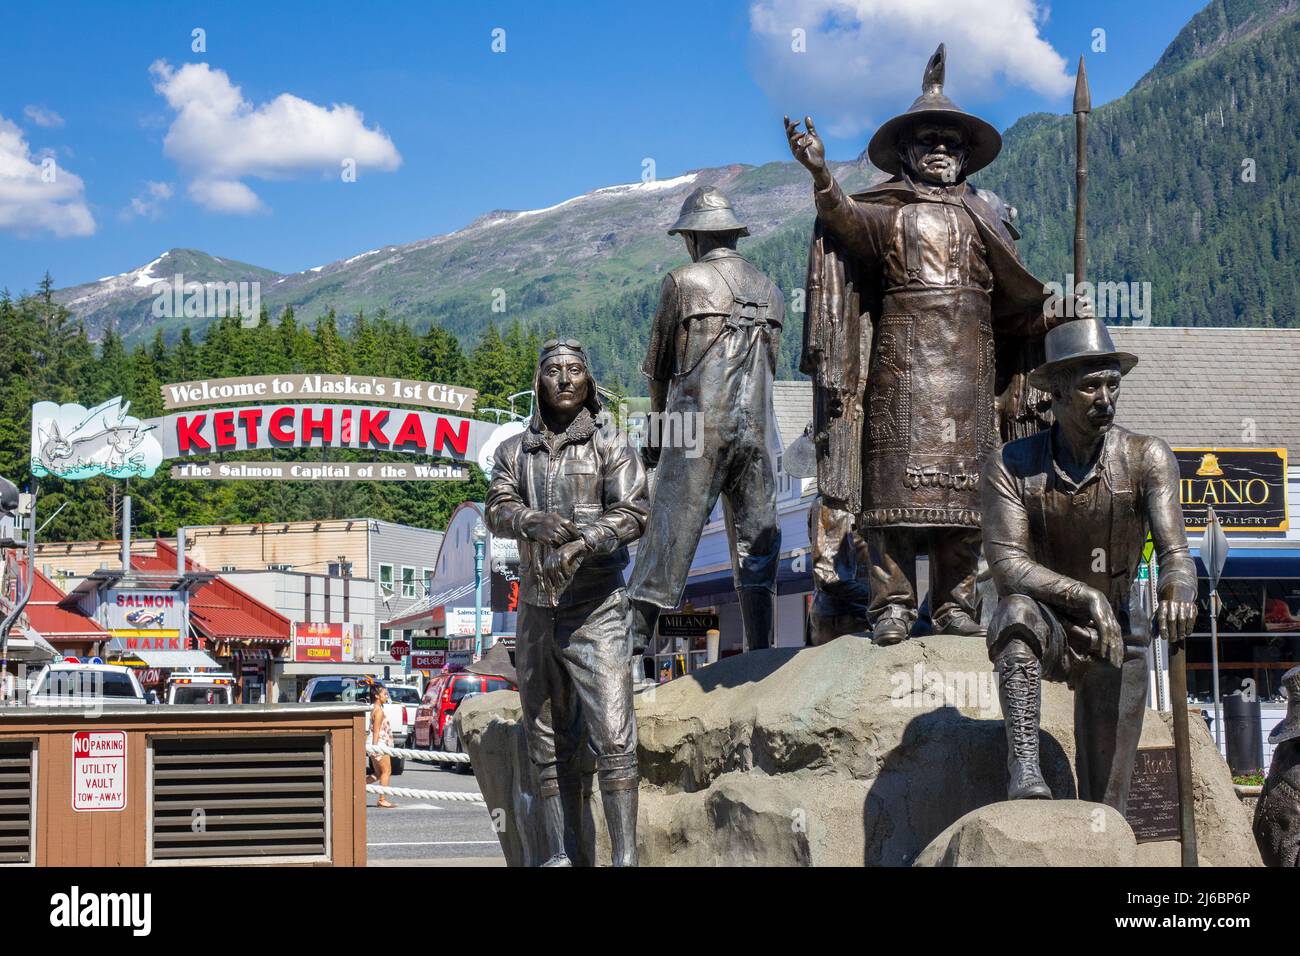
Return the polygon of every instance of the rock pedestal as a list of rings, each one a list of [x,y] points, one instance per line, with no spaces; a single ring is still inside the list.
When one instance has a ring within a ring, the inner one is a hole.
[[[879,649],[860,637],[844,636],[818,648],[758,650],[636,694],[641,785],[639,836],[642,865],[912,865],[932,842],[966,815],[982,810],[971,833],[993,833],[1006,814],[1041,814],[1077,823],[1072,694],[1063,684],[1044,684],[1040,745],[1043,769],[1056,801],[1001,810],[993,806],[1006,803],[1006,748],[994,674],[980,639],[934,635]],[[500,810],[502,848],[512,866],[537,862],[536,778],[526,759],[517,693],[499,692],[466,701],[456,716],[489,810]],[[1201,865],[1259,865],[1249,816],[1234,793],[1229,772],[1201,720],[1191,720],[1198,841]],[[588,794],[583,854],[604,865],[610,856],[598,791]],[[1147,711],[1141,746],[1172,746],[1171,717]],[[1178,863],[1176,843],[1139,846],[1138,859],[1145,864]],[[965,860],[973,836],[934,852],[941,859]]]

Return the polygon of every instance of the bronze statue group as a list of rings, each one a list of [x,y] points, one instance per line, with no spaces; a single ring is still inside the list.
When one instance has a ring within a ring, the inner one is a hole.
[[[999,681],[1008,752],[1008,799],[1052,798],[1038,765],[1040,680],[1065,681],[1074,689],[1079,797],[1124,810],[1145,708],[1151,620],[1131,608],[1132,587],[1149,533],[1161,565],[1156,621],[1168,641],[1184,643],[1196,617],[1196,575],[1183,528],[1176,461],[1166,443],[1113,424],[1122,380],[1139,358],[1117,350],[1085,298],[1067,321],[1052,313],[1045,285],[1021,265],[1012,208],[967,180],[995,159],[1002,143],[996,128],[958,108],[944,93],[943,47],[925,69],[921,97],[878,130],[867,149],[872,162],[892,178],[849,196],[832,176],[812,120],[785,124],[790,150],[811,174],[817,215],[809,260],[801,367],[814,385],[813,444],[820,496],[812,536],[819,591],[812,633],[817,642],[862,629],[880,646],[909,639],[918,624],[917,557],[929,555],[929,616],[935,633],[984,638]],[[615,865],[635,865],[638,780],[632,661],[651,641],[660,610],[678,607],[703,526],[721,496],[747,649],[772,647],[774,594],[780,550],[772,386],[785,309],[781,291],[736,250],[747,230],[719,190],[706,186],[690,194],[669,234],[680,234],[692,261],[665,276],[644,366],[654,413],[701,416],[703,448],[649,446],[638,453],[603,416],[587,354],[576,340],[548,340],[538,356],[535,412],[527,431],[501,444],[485,506],[491,531],[520,541],[521,585],[515,657],[529,754],[536,767],[548,866],[576,860],[581,804],[580,749],[593,748]],[[996,607],[982,618],[977,585],[983,567],[996,590]],[[625,587],[628,545],[639,539],[637,562]]]

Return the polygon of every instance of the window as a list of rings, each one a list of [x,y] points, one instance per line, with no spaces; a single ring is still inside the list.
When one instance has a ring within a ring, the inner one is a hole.
[[[382,591],[391,594],[394,587],[393,565],[389,564],[379,564],[379,583]]]
[[[221,572],[225,573],[228,572],[232,572],[236,571],[236,565],[221,565]]]
[[[382,653],[387,653],[391,650],[392,636],[390,629],[384,628],[380,628],[379,651]]]
[[[432,592],[432,587],[433,569],[429,568],[423,568],[423,596],[428,597]]]
[[[328,562],[328,573],[330,577],[347,577],[351,576],[352,570],[352,562]]]
[[[292,566],[286,563],[284,564],[268,564],[266,569],[276,571],[290,571]]]
[[[416,598],[415,569],[412,567],[402,567],[401,594],[402,598]]]

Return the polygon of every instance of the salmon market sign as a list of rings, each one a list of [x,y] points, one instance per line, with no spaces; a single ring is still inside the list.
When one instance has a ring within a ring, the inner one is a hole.
[[[172,414],[143,420],[130,415],[130,403],[116,397],[94,407],[43,402],[33,405],[31,459],[33,475],[78,479],[102,475],[116,478],[151,477],[165,460],[186,459],[170,468],[173,478],[304,480],[463,480],[469,478],[469,466],[491,442],[499,426],[449,413],[471,411],[478,393],[471,389],[391,377],[311,374],[243,377],[162,385],[163,404]],[[426,459],[417,462],[231,461],[220,457],[229,452],[267,451],[312,448],[404,453]],[[204,408],[220,401],[237,403],[228,407]]]

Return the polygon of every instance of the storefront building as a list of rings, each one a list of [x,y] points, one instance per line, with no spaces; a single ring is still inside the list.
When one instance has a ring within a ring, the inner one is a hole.
[[[427,594],[422,601],[382,625],[411,648],[403,663],[407,669],[424,672],[469,665],[497,641],[513,647],[518,597],[518,550],[515,541],[492,537],[482,525],[483,506],[478,502],[463,502],[453,513],[435,560]],[[476,535],[481,536],[483,553],[481,568],[481,595],[477,609]],[[418,646],[421,637],[439,638],[435,649]],[[475,619],[478,623],[479,639],[475,639]]]

